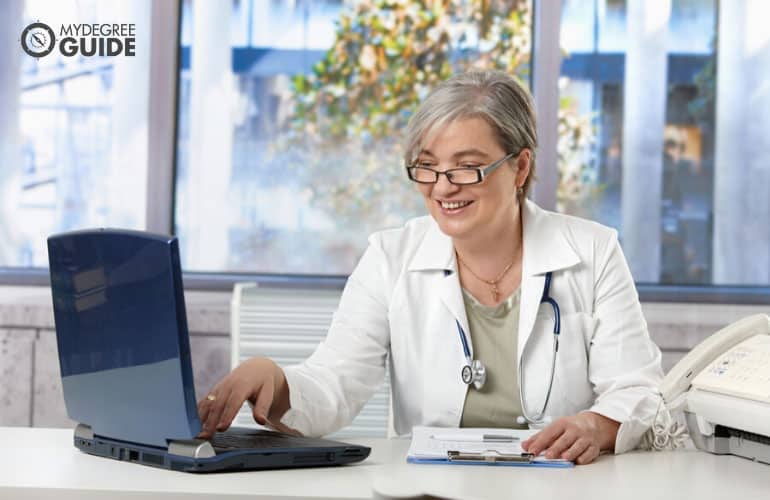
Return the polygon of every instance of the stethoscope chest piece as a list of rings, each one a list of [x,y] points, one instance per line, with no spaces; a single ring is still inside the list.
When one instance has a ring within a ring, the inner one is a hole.
[[[471,364],[464,365],[461,371],[461,377],[463,382],[467,385],[473,384],[476,390],[480,390],[484,385],[486,378],[486,370],[483,364],[480,360],[473,360]]]
[[[539,412],[533,416],[529,415],[526,408],[526,401],[524,395],[524,358],[523,353],[518,365],[519,396],[522,412],[522,423],[526,421],[532,425],[545,425],[550,421],[545,414],[549,401],[554,379],[556,358],[558,350],[558,340],[560,332],[560,312],[558,304],[554,298],[550,296],[550,286],[553,272],[546,272],[544,288],[540,303],[547,303],[552,306],[554,315],[553,342],[549,381],[543,405]],[[460,322],[456,319],[456,323],[466,362],[461,371],[461,381],[467,385],[472,385],[478,390],[483,387],[486,379],[486,369],[480,360],[472,360],[469,343]]]

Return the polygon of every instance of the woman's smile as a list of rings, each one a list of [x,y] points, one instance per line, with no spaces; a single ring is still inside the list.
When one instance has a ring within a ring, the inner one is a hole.
[[[459,215],[466,211],[465,209],[470,206],[474,202],[471,200],[436,200],[441,209],[441,213],[448,216]]]

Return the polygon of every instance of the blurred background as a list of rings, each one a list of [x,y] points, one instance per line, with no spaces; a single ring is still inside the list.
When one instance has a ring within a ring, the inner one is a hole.
[[[61,22],[136,22],[137,57],[64,57],[56,52],[38,60],[10,47],[3,52],[0,92],[3,149],[0,164],[0,267],[46,267],[45,235],[87,226],[146,227],[147,186],[156,170],[173,169],[172,221],[166,231],[180,235],[185,268],[189,271],[345,275],[351,271],[371,231],[396,225],[423,211],[415,192],[403,179],[400,132],[422,96],[438,81],[471,67],[499,68],[514,73],[529,86],[534,62],[532,1],[238,0],[224,2],[185,0],[179,4],[179,54],[174,74],[178,81],[174,164],[148,164],[149,80],[151,1],[9,0],[0,29],[12,38],[33,19]],[[770,140],[764,132],[770,119],[770,35],[757,22],[767,10],[766,2],[699,0],[563,0],[557,28],[562,59],[558,80],[558,122],[544,125],[558,129],[558,165],[540,165],[540,176],[558,175],[553,209],[595,219],[618,229],[637,281],[658,284],[769,285],[770,275]]]
[[[419,197],[404,175],[400,134],[417,104],[437,82],[468,68],[497,68],[515,75],[536,95],[541,143],[534,199],[546,208],[596,220],[618,229],[655,338],[674,361],[699,338],[754,307],[765,312],[770,301],[770,56],[769,3],[763,0],[174,0],[4,0],[0,24],[0,210],[0,284],[7,286],[0,309],[0,336],[9,339],[3,352],[6,358],[31,357],[31,394],[50,375],[39,374],[40,334],[52,328],[45,292],[38,297],[29,285],[46,285],[46,237],[55,232],[101,226],[143,229],[179,235],[194,339],[203,385],[228,370],[227,292],[234,282],[271,276],[302,286],[312,277],[326,277],[340,286],[364,250],[368,234],[425,212]],[[56,26],[69,23],[136,23],[136,57],[28,56],[19,47],[21,29],[37,20]],[[195,288],[223,289],[221,296],[195,302]],[[29,313],[29,302],[44,304],[40,313]],[[36,421],[29,411],[19,422]]]

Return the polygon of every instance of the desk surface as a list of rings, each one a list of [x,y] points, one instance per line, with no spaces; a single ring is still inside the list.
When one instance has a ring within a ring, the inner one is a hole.
[[[616,456],[601,456],[595,464],[567,469],[549,469],[471,466],[417,465],[404,463],[408,440],[354,439],[349,441],[373,447],[371,456],[360,464],[342,467],[197,475],[160,469],[86,455],[73,447],[71,430],[0,427],[0,499],[53,498],[58,500],[107,498],[124,499],[162,498],[167,499],[224,498],[229,499],[293,498],[298,499],[340,498],[404,498],[422,494],[461,499],[538,498],[578,499],[593,498],[653,499],[664,498],[733,498],[737,500],[767,497],[770,486],[770,466],[731,456],[717,456],[695,451],[652,453],[639,452]]]

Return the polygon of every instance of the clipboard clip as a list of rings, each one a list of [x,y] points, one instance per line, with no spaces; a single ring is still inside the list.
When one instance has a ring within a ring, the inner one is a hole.
[[[482,453],[474,452],[463,452],[451,450],[447,452],[447,457],[449,462],[467,462],[486,463],[509,462],[529,463],[533,461],[534,457],[533,453],[510,454],[502,453],[493,450],[486,451]]]

